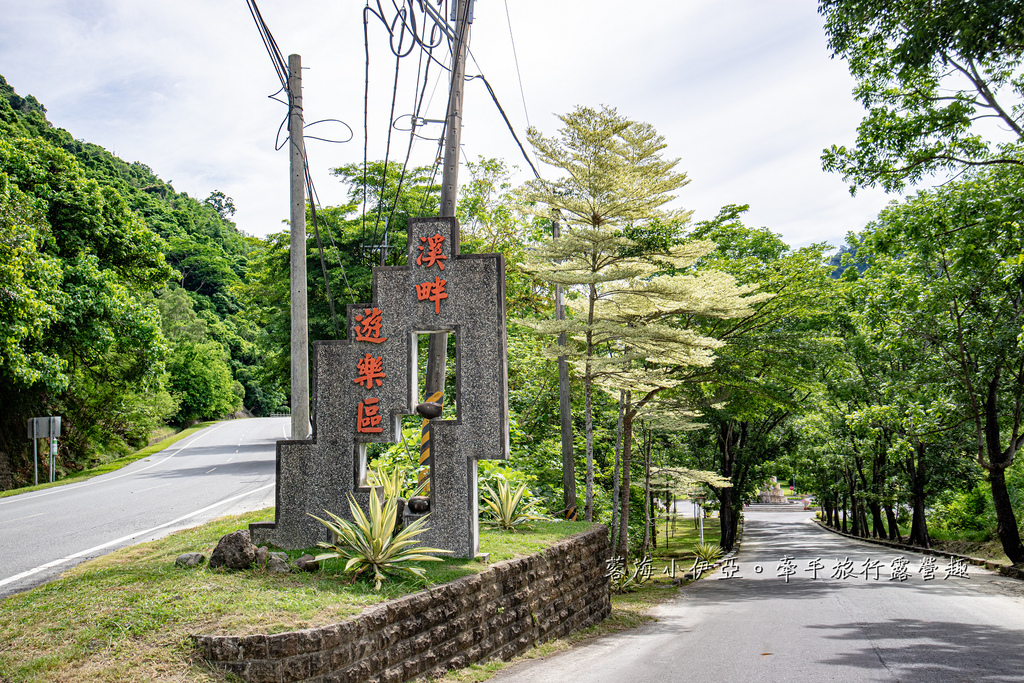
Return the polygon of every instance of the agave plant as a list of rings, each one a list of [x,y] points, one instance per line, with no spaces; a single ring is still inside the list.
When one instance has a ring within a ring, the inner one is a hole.
[[[694,551],[697,558],[710,565],[717,561],[722,555],[722,548],[716,544],[706,543],[697,543],[694,547]]]
[[[485,511],[488,516],[484,521],[504,529],[513,530],[534,521],[545,520],[549,518],[535,509],[536,503],[524,497],[528,492],[526,484],[521,484],[514,490],[505,478],[496,478],[497,492],[489,485],[485,485],[482,499],[485,505]]]
[[[367,484],[372,487],[383,487],[384,500],[388,501],[400,497],[410,497],[420,495],[426,486],[426,481],[419,483],[413,488],[407,482],[410,476],[410,468],[397,464],[389,470],[383,465],[370,468],[367,474]],[[413,470],[411,474],[415,482],[415,471]]]
[[[379,590],[388,573],[397,574],[406,573],[425,580],[424,568],[409,564],[420,561],[441,561],[435,554],[446,553],[450,551],[420,546],[416,536],[426,531],[426,517],[417,520],[396,534],[397,498],[387,498],[382,506],[375,489],[371,489],[369,504],[369,517],[365,515],[350,493],[350,509],[354,522],[343,519],[326,510],[333,522],[311,515],[332,532],[333,543],[321,542],[317,545],[330,550],[317,556],[316,561],[338,558],[347,558],[344,570],[358,575],[369,569],[373,570],[375,582],[374,590]]]

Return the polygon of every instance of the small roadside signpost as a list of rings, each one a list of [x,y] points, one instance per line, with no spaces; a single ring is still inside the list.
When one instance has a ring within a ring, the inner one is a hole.
[[[40,417],[30,418],[27,423],[28,431],[28,436],[33,442],[35,485],[39,485],[39,470],[38,439],[43,438],[49,439],[49,480],[52,484],[55,480],[55,468],[58,440],[61,434],[61,416]]]
[[[699,522],[699,542],[704,545],[704,525],[703,521],[704,517],[704,508],[705,496],[697,496],[694,501],[697,506],[697,514]]]

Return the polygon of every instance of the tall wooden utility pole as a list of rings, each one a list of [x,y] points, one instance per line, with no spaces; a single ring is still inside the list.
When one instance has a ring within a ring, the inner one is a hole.
[[[453,48],[453,59],[452,76],[447,115],[440,211],[440,217],[454,217],[456,208],[462,119],[462,109],[465,80],[465,65],[468,46],[471,0],[458,0],[456,12],[455,41]],[[447,350],[447,332],[432,333],[429,338],[424,400],[428,400],[438,392],[444,391]]]
[[[301,59],[299,55],[293,54],[288,57],[289,129],[290,167],[290,258],[291,306],[291,439],[307,439],[310,430],[309,413],[309,379],[306,256],[305,162],[301,81]]]

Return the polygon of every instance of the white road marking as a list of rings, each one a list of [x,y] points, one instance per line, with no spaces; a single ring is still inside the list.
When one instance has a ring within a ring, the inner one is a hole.
[[[47,563],[7,578],[0,581],[0,587],[20,580],[46,570],[110,547],[130,540],[137,537],[147,535],[208,511],[275,486],[273,483],[233,497],[218,502],[147,530],[140,531]]]
[[[212,468],[204,473],[204,474],[208,474],[212,472],[218,468],[214,467]]]
[[[225,460],[225,464],[229,463],[234,459],[232,458],[234,457],[230,458],[226,461]]]
[[[165,484],[152,487],[133,492],[135,493],[141,493],[168,486],[169,486],[174,482],[170,482]]]
[[[8,523],[15,522],[36,517],[44,515],[46,513],[39,513],[31,515],[22,517],[9,520],[5,520],[1,523]]]
[[[199,440],[207,436],[228,423],[223,422],[222,423],[189,439],[187,444],[183,444],[177,448],[175,452],[165,458],[146,467],[126,473],[110,477],[103,476],[94,478],[82,483],[56,487],[42,492],[37,495],[27,495],[13,496],[0,501],[0,506],[53,494],[83,487],[102,482],[107,482],[128,476],[134,475],[159,465],[174,457],[183,449],[194,444]]]

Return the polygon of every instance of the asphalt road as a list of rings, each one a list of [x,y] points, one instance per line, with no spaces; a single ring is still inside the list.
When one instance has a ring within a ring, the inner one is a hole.
[[[40,585],[74,565],[125,546],[161,537],[179,529],[191,527],[217,517],[275,505],[275,442],[288,436],[288,418],[258,418],[221,422],[204,429],[162,451],[119,470],[83,482],[0,499],[0,597]]]
[[[493,679],[496,683],[551,681],[624,682],[723,681],[928,681],[1024,681],[1024,583],[968,565],[966,578],[945,578],[950,561],[937,557],[934,578],[926,581],[921,570],[923,556],[850,540],[819,529],[805,512],[750,512],[734,575],[727,579],[721,571],[680,590],[679,598],[656,608],[657,621],[625,633],[603,637],[543,660],[529,660],[504,670]],[[896,558],[907,559],[907,580],[891,580]],[[853,573],[849,578],[831,578],[837,565],[849,559]],[[778,575],[785,555],[796,569],[788,581]],[[812,579],[811,562],[819,558],[824,568]],[[881,564],[875,580],[875,561]]]

